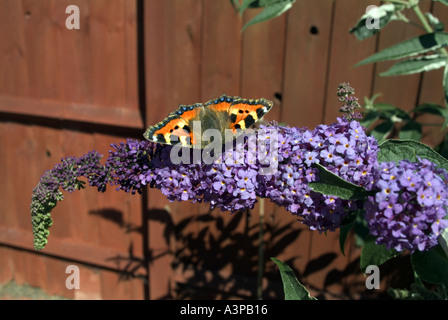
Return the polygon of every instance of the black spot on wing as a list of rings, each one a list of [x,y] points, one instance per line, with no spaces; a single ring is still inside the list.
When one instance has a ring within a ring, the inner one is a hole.
[[[263,117],[266,113],[263,109],[263,107],[259,107],[256,111],[257,117],[259,119]]]
[[[249,115],[244,119],[245,127],[248,128],[254,124],[255,123],[255,119],[251,116],[253,115]]]
[[[163,134],[157,134],[156,138],[157,142],[163,143],[167,143],[167,142]]]
[[[237,116],[236,114],[231,114],[230,116],[230,120],[232,123],[236,122]]]

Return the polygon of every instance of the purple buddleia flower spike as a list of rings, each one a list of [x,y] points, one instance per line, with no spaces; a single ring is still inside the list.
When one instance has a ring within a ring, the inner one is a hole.
[[[425,159],[421,159],[415,163],[405,160],[400,161],[398,165],[394,162],[381,163],[378,169],[373,172],[373,184],[368,188],[376,192],[375,196],[370,196],[365,205],[367,223],[371,234],[375,236],[377,244],[385,244],[387,248],[399,251],[408,250],[412,252],[417,250],[421,251],[428,250],[437,244],[437,238],[448,225],[448,220],[445,220],[448,203],[448,194],[447,175],[445,170],[437,169],[435,164]]]

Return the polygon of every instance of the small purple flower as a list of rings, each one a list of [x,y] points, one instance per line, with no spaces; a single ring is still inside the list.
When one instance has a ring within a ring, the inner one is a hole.
[[[108,184],[129,193],[142,193],[145,186],[157,188],[171,201],[188,201],[209,203],[210,207],[232,212],[253,208],[259,197],[266,198],[289,211],[310,228],[321,232],[336,230],[350,211],[361,209],[364,204],[314,192],[309,186],[310,182],[319,181],[319,171],[312,166],[317,163],[343,179],[373,192],[364,205],[365,215],[370,233],[376,237],[377,243],[398,250],[427,250],[436,245],[438,236],[448,226],[448,222],[445,218],[448,205],[448,172],[439,169],[430,161],[421,158],[416,164],[409,161],[377,163],[378,146],[375,139],[367,135],[359,122],[349,120],[356,118],[357,99],[351,96],[355,92],[347,83],[338,88],[339,99],[346,104],[340,108],[347,115],[331,125],[320,125],[313,129],[284,127],[274,123],[261,125],[257,133],[265,144],[252,145],[249,138],[240,142],[232,149],[223,151],[212,164],[202,162],[194,157],[193,150],[188,149],[192,158],[188,163],[173,164],[170,157],[173,146],[129,139],[126,143],[113,144],[104,166],[99,162],[103,156],[93,151],[79,158],[69,157],[44,174],[33,192],[31,208],[35,248],[43,248],[52,222],[48,212],[62,199],[62,190],[70,192],[84,187],[84,182],[78,178],[85,177],[90,185],[104,192]],[[268,174],[261,174],[261,170],[274,163],[276,170]]]
[[[317,152],[313,151],[307,151],[305,154],[305,161],[304,161],[307,166],[310,166],[314,163],[318,163],[317,156],[318,156]]]
[[[343,218],[351,208],[355,208],[355,204],[344,200],[324,196],[311,190],[308,186],[309,182],[318,180],[317,170],[311,167],[313,163],[319,163],[342,178],[359,185],[364,186],[371,183],[372,171],[377,166],[376,157],[377,150],[376,141],[366,135],[364,129],[357,124],[356,125],[340,118],[336,124],[318,126],[312,131],[294,130],[279,127],[280,132],[287,131],[291,137],[289,141],[294,141],[291,153],[279,163],[278,172],[274,179],[263,177],[265,191],[261,193],[277,204],[283,206],[292,213],[297,215],[301,221],[311,228],[319,231],[334,230],[339,227]],[[356,138],[353,138],[352,127],[356,129]],[[343,146],[342,148],[337,150],[337,146]]]
[[[335,160],[335,153],[334,155],[335,147],[332,145],[331,144],[328,148],[324,149],[320,152],[320,157],[325,161],[328,163],[333,163]]]
[[[336,145],[336,151],[341,154],[345,154],[349,157],[353,156],[354,155],[356,151],[354,149],[355,145],[355,141],[354,140],[350,140],[346,137],[342,137]]]
[[[284,170],[282,176],[282,181],[286,183],[289,186],[293,186],[295,182],[295,180],[299,178],[300,176],[299,172],[295,171],[293,167],[290,165],[286,165],[285,167],[284,165]]]
[[[100,162],[102,155],[95,151],[92,151],[79,158],[73,157],[69,157],[62,159],[60,164],[55,165],[53,169],[46,171],[33,191],[31,205],[30,205],[34,239],[34,245],[36,249],[41,249],[46,245],[49,232],[48,229],[52,224],[52,220],[49,213],[56,205],[58,201],[63,200],[63,195],[60,189],[70,192],[84,188],[84,182],[78,179],[80,177],[86,177],[90,185],[98,188],[98,191],[104,192],[108,184],[112,183],[113,179],[109,168],[104,167]]]
[[[339,111],[344,113],[344,118],[350,121],[350,120],[362,118],[361,114],[355,110],[361,107],[359,103],[357,98],[353,95],[355,92],[353,88],[347,83],[341,83],[338,87],[337,94],[340,101],[345,104],[341,106]]]
[[[38,212],[48,212],[48,207],[42,207],[40,203],[55,203],[60,196],[59,188],[71,192],[82,186],[78,177],[86,176],[90,185],[95,186],[101,191],[105,191],[107,185],[115,185],[117,189],[132,193],[142,193],[145,186],[157,188],[171,201],[188,201],[209,203],[211,207],[232,212],[253,208],[259,197],[267,198],[290,211],[311,228],[321,232],[338,228],[343,218],[355,205],[351,202],[313,192],[307,183],[319,180],[317,169],[311,167],[315,163],[319,163],[342,178],[362,186],[371,184],[372,171],[375,167],[377,147],[375,140],[367,136],[361,126],[339,118],[337,123],[318,126],[313,130],[280,126],[276,124],[262,125],[265,144],[256,145],[257,150],[249,149],[247,140],[232,150],[226,150],[210,165],[195,160],[188,163],[172,164],[170,157],[172,146],[155,144],[147,141],[138,141],[129,139],[126,143],[113,144],[105,165],[98,163],[102,156],[93,152],[82,158],[68,158],[42,179],[42,187],[37,188],[34,194],[32,210],[36,228],[43,224],[48,225],[45,215]],[[272,163],[276,164],[277,170],[269,174],[261,174],[261,169]],[[434,199],[445,199],[446,193],[440,189]],[[435,184],[432,176],[428,176],[426,184]],[[266,158],[261,160],[252,155],[262,153]],[[352,130],[357,130],[355,138]]]
[[[241,188],[245,188],[249,190],[254,190],[255,186],[255,180],[257,173],[257,171],[250,169],[248,170],[239,170],[235,177],[237,187]]]
[[[377,244],[385,244],[387,248],[393,248],[399,251],[408,250],[412,252],[416,250],[423,251],[429,249],[437,244],[437,238],[448,225],[448,220],[444,219],[446,215],[445,209],[448,205],[446,171],[436,168],[434,164],[426,160],[413,163],[407,160],[401,160],[398,165],[394,162],[381,163],[378,170],[373,172],[374,177],[371,189],[377,192],[375,196],[370,196],[365,205],[367,223],[371,234],[377,237]]]

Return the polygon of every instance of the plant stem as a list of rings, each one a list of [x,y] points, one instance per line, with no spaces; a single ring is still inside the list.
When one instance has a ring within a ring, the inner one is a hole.
[[[412,4],[412,8],[415,13],[419,19],[423,26],[426,32],[430,33],[434,32],[431,26],[424,15],[419,6],[417,1],[413,6]]]
[[[419,19],[423,27],[427,33],[433,33],[434,31],[423,13],[420,8],[418,4],[419,0],[410,0],[410,4],[413,10]],[[438,51],[444,56],[448,56],[448,53],[445,48],[442,48]]]
[[[257,298],[258,300],[262,300],[262,282],[264,270],[264,245],[263,238],[264,216],[264,199],[260,197],[259,206],[259,234],[258,257],[258,266],[257,289]]]
[[[404,0],[388,0],[387,2],[399,4],[405,5],[407,7],[410,5],[409,2],[408,2]]]

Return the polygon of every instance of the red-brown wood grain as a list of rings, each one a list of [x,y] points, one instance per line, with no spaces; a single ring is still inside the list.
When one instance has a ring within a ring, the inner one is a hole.
[[[150,1],[146,3],[144,19],[145,23],[145,48],[146,84],[146,112],[148,123],[155,123],[161,120],[181,104],[190,104],[199,101],[201,92],[200,78],[201,72],[200,64],[201,58],[202,11],[202,2],[191,0],[193,1],[174,1],[175,5],[171,2]],[[168,294],[171,272],[165,272],[170,269],[172,257],[168,254],[170,247],[163,235],[165,228],[164,221],[153,220],[153,215],[160,213],[168,215],[171,220],[176,221],[178,216],[191,215],[195,213],[181,208],[186,204],[169,203],[158,190],[149,190],[148,195],[147,217],[148,221],[148,239],[151,250],[151,262],[148,267],[149,273],[149,298],[154,299],[160,299]]]
[[[312,128],[321,123],[324,109],[326,87],[328,79],[328,71],[329,55],[331,47],[331,38],[334,1],[317,1],[313,2],[302,0],[296,2],[293,8],[288,12],[285,53],[285,63],[283,81],[283,108],[280,120],[292,126],[307,127]]]
[[[224,1],[204,1],[202,6],[201,55],[200,67],[201,87],[201,101],[205,101],[218,97],[224,93],[232,96],[241,95],[241,74],[242,36],[241,32],[242,22],[239,16],[228,2]]]
[[[326,97],[325,102],[323,123],[327,124],[335,122],[339,114],[340,103],[337,99],[336,93],[338,85],[343,82],[348,82],[355,88],[356,96],[362,101],[363,96],[370,96],[371,92],[373,71],[373,65],[369,65],[353,68],[354,64],[369,56],[375,52],[376,48],[377,37],[372,37],[367,39],[362,42],[358,41],[355,36],[348,33],[349,30],[366,11],[367,6],[372,5],[378,5],[379,1],[353,0],[347,1],[335,1],[333,15],[330,41],[331,45],[329,63],[327,76],[327,86],[325,94]]]
[[[80,156],[94,148],[107,157],[110,143],[124,142],[129,137],[141,139],[146,126],[161,120],[179,105],[207,101],[224,93],[249,98],[264,97],[274,101],[274,107],[265,118],[293,126],[307,126],[311,129],[319,123],[333,123],[338,115],[337,86],[340,82],[350,82],[360,100],[377,92],[383,92],[382,99],[404,108],[417,101],[444,104],[440,72],[432,72],[421,76],[382,78],[378,75],[388,64],[369,65],[353,69],[354,64],[378,50],[417,34],[412,28],[392,24],[380,35],[361,42],[348,32],[368,6],[380,1],[338,0],[297,0],[290,11],[269,21],[254,25],[242,32],[241,27],[263,9],[248,9],[240,18],[228,0],[94,0],[0,0],[0,111],[0,205],[0,284],[13,280],[20,284],[29,284],[49,293],[77,299],[255,298],[256,294],[258,259],[258,225],[260,209],[264,209],[264,299],[282,299],[282,290],[278,270],[269,258],[273,256],[287,262],[313,293],[335,299],[361,296],[363,278],[355,266],[360,253],[352,238],[348,239],[344,257],[340,252],[337,232],[320,235],[304,226],[291,213],[266,201],[249,212],[231,214],[211,209],[208,204],[170,203],[160,191],[148,188],[143,195],[130,195],[111,186],[106,193],[98,193],[93,187],[67,194],[52,212],[53,222],[47,247],[40,252],[33,249],[29,207],[32,191],[42,174],[66,156]],[[81,274],[81,290],[75,291],[65,288],[65,268],[71,264],[79,265]],[[66,7],[74,4],[80,8],[80,30],[69,30],[65,27]],[[439,2],[430,8],[429,1],[423,1],[423,9],[432,11],[443,20],[447,15],[447,9]],[[425,130],[428,141],[435,143],[440,134]]]

